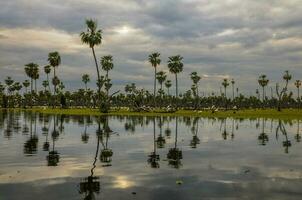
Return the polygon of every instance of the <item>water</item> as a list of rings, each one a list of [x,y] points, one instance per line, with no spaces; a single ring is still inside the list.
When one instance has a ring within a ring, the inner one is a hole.
[[[151,199],[162,200],[171,199],[175,200],[186,199],[192,200],[203,199],[302,199],[302,155],[299,130],[299,124],[297,120],[289,122],[267,119],[256,119],[252,120],[176,117],[121,117],[63,116],[44,115],[35,113],[1,112],[0,119],[0,200],[31,199],[47,200],[52,199],[106,199],[110,200],[121,199]]]

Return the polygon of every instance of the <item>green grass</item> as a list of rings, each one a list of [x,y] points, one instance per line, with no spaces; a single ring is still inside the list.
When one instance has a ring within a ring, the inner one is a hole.
[[[224,117],[243,118],[264,118],[285,119],[283,120],[290,119],[302,119],[302,110],[294,109],[285,109],[280,112],[276,110],[272,109],[253,109],[234,111],[231,110],[227,111],[218,111],[212,114],[211,111],[202,111],[182,110],[172,113],[165,113],[160,111],[160,110],[152,112],[134,112],[130,111],[123,109],[125,110],[112,111],[108,113],[100,113],[97,109],[77,108],[64,109],[54,108],[56,109],[48,108],[41,108],[35,107],[37,108],[19,109],[21,108],[7,109],[8,110],[20,110],[18,111],[24,110],[31,111],[48,114],[55,114],[78,115],[113,115],[148,116],[182,116],[217,117],[226,118]]]

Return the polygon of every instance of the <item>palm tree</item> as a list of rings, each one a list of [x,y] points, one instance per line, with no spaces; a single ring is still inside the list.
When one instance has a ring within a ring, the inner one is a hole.
[[[56,67],[58,67],[61,63],[61,58],[59,53],[55,51],[56,52],[51,52],[48,54],[48,58],[49,64],[53,67],[54,71],[53,83],[54,81],[55,83],[54,79],[58,79],[56,75]],[[56,92],[56,85],[58,84],[54,84],[54,95]]]
[[[51,71],[51,66],[50,65],[46,65],[45,67],[44,65],[44,71],[46,74],[48,83],[49,83],[49,75]],[[50,88],[50,84],[48,84],[49,89],[49,92],[51,92]]]
[[[8,92],[11,90],[9,90],[12,85],[13,85],[14,81],[10,76],[7,76],[6,80],[5,78],[5,83],[7,86],[7,90]]]
[[[176,90],[176,97],[178,97],[178,83],[177,74],[183,71],[183,66],[182,59],[184,58],[179,55],[176,56],[173,56],[169,57],[168,63],[168,67],[171,73],[174,74],[175,74]]]
[[[292,79],[292,75],[290,75],[288,70],[286,70],[283,76],[283,78],[287,83]]]
[[[113,69],[114,65],[113,63],[113,59],[112,55],[106,55],[108,56],[103,56],[101,59],[101,65],[103,70],[106,71],[106,79],[108,79],[108,75],[109,71]]]
[[[167,88],[167,93],[169,97],[170,94],[169,89],[172,85],[171,80],[167,80],[165,83],[165,87]]]
[[[87,93],[87,83],[90,82],[90,78],[88,74],[84,74],[82,77],[82,82],[84,82],[86,91]]]
[[[265,87],[268,85],[269,81],[266,77],[266,75],[260,75],[258,81],[259,85],[262,87],[263,91],[262,101],[264,104],[265,92]]]
[[[297,88],[297,92],[298,106],[298,110],[300,107],[300,91],[299,90],[301,85],[301,81],[300,80],[296,80],[295,83],[294,83]]]
[[[224,94],[225,98],[227,98],[226,89],[229,85],[228,79],[226,78],[224,78],[222,84],[223,88],[224,86],[225,93]]]
[[[110,80],[108,76],[110,70],[113,69],[114,66],[113,61],[113,57],[110,55],[106,55],[108,56],[103,56],[101,59],[101,65],[103,70],[106,71],[106,83],[108,84],[105,84],[107,96],[108,96],[109,90],[110,87],[106,87],[106,85],[110,84]]]
[[[162,94],[163,89],[162,88],[163,84],[165,81],[167,77],[166,73],[163,71],[159,71],[158,73],[157,71],[156,78],[160,85],[160,90]]]
[[[26,74],[31,80],[31,94],[33,91],[33,79],[36,78],[37,75],[36,74],[38,70],[38,66],[39,67],[36,63],[29,63],[25,65],[25,70]]]
[[[277,82],[276,87],[276,92],[278,99],[278,111],[281,111],[281,102],[283,98],[287,91],[288,84],[292,77],[292,75],[290,75],[288,70],[287,69],[284,73],[283,78],[285,81],[286,82],[284,87],[280,92],[279,89],[279,85]]]
[[[98,80],[96,81],[99,83],[100,83],[100,77],[99,68],[95,53],[94,47],[101,44],[102,40],[102,31],[101,29],[97,29],[97,22],[96,20],[88,19],[86,20],[87,32],[84,32],[80,33],[80,35],[82,43],[86,44],[90,45],[89,46],[92,50],[93,55],[96,67]],[[101,89],[100,84],[98,84],[98,94],[100,98],[100,95]]]
[[[234,92],[234,88],[235,80],[233,79],[231,80],[232,88],[232,100],[234,100],[235,96]]]
[[[30,84],[29,80],[26,80],[22,83],[25,88],[25,93],[27,93],[27,88],[28,88]]]
[[[35,85],[35,93],[37,93],[37,81],[36,83],[37,79],[39,79],[39,67],[38,69],[39,65],[36,65],[33,70],[33,77]]]
[[[198,86],[198,84],[201,79],[201,77],[196,73],[198,72],[192,72],[190,75],[190,77],[192,81],[194,86],[192,87],[195,88],[196,88],[196,95],[198,98],[199,93]]]
[[[156,102],[155,103],[156,91],[156,78],[157,70],[157,66],[160,65],[161,61],[162,60],[158,57],[160,57],[160,53],[156,52],[149,55],[149,61],[151,64],[153,68],[154,66],[154,107],[156,106],[155,104]]]

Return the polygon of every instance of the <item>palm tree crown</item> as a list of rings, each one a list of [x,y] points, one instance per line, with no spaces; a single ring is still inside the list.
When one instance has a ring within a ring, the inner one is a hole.
[[[266,75],[262,75],[260,76],[259,77],[258,82],[261,87],[264,87],[268,85],[269,81],[266,77]]]
[[[201,77],[196,73],[198,72],[192,72],[190,75],[190,77],[194,84],[197,85],[198,83],[201,79]]]
[[[51,66],[55,68],[56,67],[58,67],[61,63],[61,59],[60,54],[56,51],[54,52],[50,52],[48,55],[48,60]]]
[[[114,66],[113,61],[113,57],[110,55],[106,55],[108,56],[103,56],[101,59],[101,65],[103,70],[107,72],[111,70],[111,68],[112,70]]]
[[[296,80],[295,83],[294,83],[297,88],[299,88],[301,85],[301,81],[300,80]]]
[[[97,21],[92,19],[87,19],[85,23],[86,23],[87,27],[87,32],[84,32],[80,33],[81,40],[84,44],[88,44],[90,47],[91,48],[102,43],[102,31],[101,29],[97,29]]]
[[[166,72],[162,71],[159,71],[158,73],[157,71],[156,78],[160,84],[161,85],[164,83],[167,77]]]
[[[177,74],[183,71],[183,66],[182,59],[184,58],[179,55],[176,56],[173,56],[169,57],[168,64],[169,71],[174,74]]]
[[[150,56],[149,54],[149,61],[153,67],[155,67],[156,68],[159,64],[160,66],[161,61],[160,57],[159,59],[160,53],[156,52],[154,54],[153,52]]]
[[[48,75],[51,71],[51,66],[50,65],[46,65],[45,67],[44,65],[44,72]]]
[[[177,56],[173,56],[169,57],[168,64],[169,71],[174,74],[175,74],[176,86],[176,97],[178,97],[178,85],[177,74],[183,71],[183,66],[182,59],[184,58],[179,55],[175,55]]]

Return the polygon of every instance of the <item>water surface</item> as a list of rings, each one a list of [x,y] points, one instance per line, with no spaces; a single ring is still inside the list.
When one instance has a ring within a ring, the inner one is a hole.
[[[62,199],[150,199],[163,200],[170,199],[177,200],[184,199],[188,200],[207,199],[302,199],[302,155],[298,120],[286,122],[280,120],[262,119],[247,120],[186,117],[141,117],[119,116],[105,117],[54,115],[48,115],[26,112],[1,112],[0,120],[0,200],[35,199],[43,200]]]

